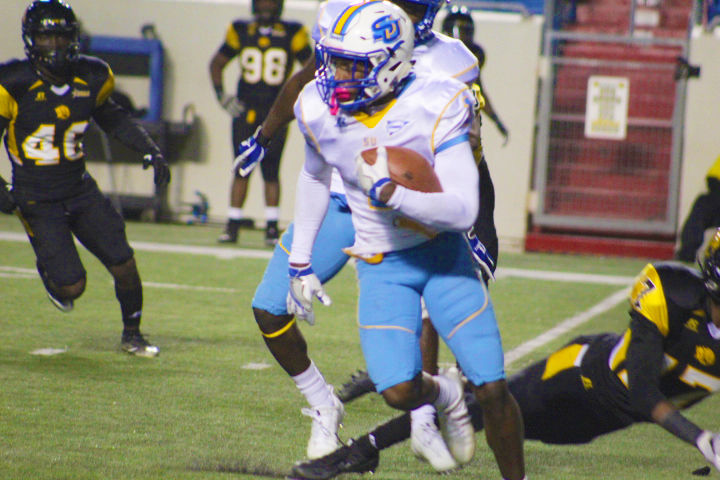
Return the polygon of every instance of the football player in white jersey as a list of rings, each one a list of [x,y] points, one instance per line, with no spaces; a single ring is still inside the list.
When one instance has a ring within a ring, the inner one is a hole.
[[[292,223],[278,243],[252,301],[253,312],[267,346],[278,362],[293,380],[310,405],[303,413],[313,418],[312,431],[307,450],[308,458],[318,458],[336,449],[339,445],[336,434],[344,413],[342,405],[308,354],[306,342],[292,315],[288,312],[285,301],[287,294],[287,265],[288,249],[292,241],[294,229]],[[427,61],[417,60],[428,69],[432,63],[434,72],[454,76],[463,81],[470,81],[477,76],[477,60],[461,42],[433,32],[431,28],[436,13],[445,0],[419,0],[405,3],[420,5],[415,20],[415,42],[423,44],[418,54],[427,57]],[[342,250],[354,244],[354,231],[342,184],[338,176],[332,187],[333,194],[328,213],[315,245],[314,270],[323,284],[340,271],[349,258]],[[255,135],[243,143],[235,166],[247,174],[262,158],[266,144],[265,135],[271,137],[275,129],[293,118],[292,106],[300,90],[314,75],[314,62],[294,75],[283,88],[268,117]],[[455,468],[457,464],[443,443],[434,423],[434,412],[426,406],[413,416],[421,426],[413,431],[424,438],[413,437],[413,449],[416,454],[428,459],[434,468],[441,471]],[[351,3],[347,0],[330,0],[320,9],[316,26],[313,30],[313,38],[317,43],[330,26],[335,16]],[[312,325],[314,318],[310,315],[307,319]]]
[[[435,327],[453,353],[483,407],[487,438],[504,479],[520,480],[525,476],[520,411],[505,382],[502,347],[493,308],[484,283],[478,276],[463,234],[473,224],[478,212],[478,175],[469,141],[474,100],[467,86],[453,78],[412,71],[413,34],[410,19],[399,7],[387,2],[377,1],[353,5],[342,11],[317,47],[322,62],[314,80],[303,89],[295,105],[295,116],[306,141],[306,159],[298,180],[294,223],[295,231],[289,261],[290,284],[287,304],[289,312],[300,318],[312,315],[315,297],[327,305],[330,301],[312,267],[314,245],[330,202],[333,171],[337,171],[342,178],[355,229],[355,243],[345,251],[358,258],[357,267],[360,288],[358,314],[361,344],[369,374],[388,405],[406,411],[428,403],[437,407],[445,441],[457,464],[468,463],[474,454],[473,432],[456,378],[423,375],[420,351],[421,295]],[[424,193],[402,187],[390,179],[386,150],[387,146],[401,146],[416,151],[429,161],[442,184],[442,192]],[[371,148],[379,150],[377,160],[372,166],[364,162],[359,152]]]

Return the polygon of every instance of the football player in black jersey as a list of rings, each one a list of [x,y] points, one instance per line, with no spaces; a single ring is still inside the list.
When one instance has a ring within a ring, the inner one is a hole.
[[[232,117],[233,160],[241,141],[252,135],[265,117],[284,83],[290,75],[296,62],[304,62],[312,56],[309,33],[300,23],[280,20],[284,0],[252,0],[253,21],[236,20],[229,26],[224,43],[212,58],[210,65],[210,76],[218,101]],[[262,166],[264,189],[266,225],[265,241],[269,245],[275,245],[279,235],[277,223],[279,212],[280,187],[278,175],[280,162],[287,134],[286,126],[274,134]],[[236,174],[232,182],[228,220],[224,233],[217,239],[221,243],[236,243],[238,235],[238,229],[243,223],[244,214],[242,209],[246,198],[249,177]],[[223,86],[223,69],[236,56],[240,61],[240,74],[235,95],[225,93]]]
[[[696,447],[709,463],[720,471],[720,435],[699,427],[680,413],[720,389],[720,229],[717,229],[700,262],[700,272],[690,267],[675,263],[649,263],[635,279],[630,294],[630,325],[623,334],[605,333],[577,337],[547,357],[510,377],[509,388],[522,410],[526,438],[550,444],[584,444],[599,436],[642,422],[654,422],[682,440]],[[328,479],[345,472],[364,472],[377,468],[380,450],[408,438],[410,434],[409,414],[396,418],[325,457],[296,464],[291,477],[297,479]],[[483,429],[483,412],[471,395],[466,395],[466,401],[476,431]]]
[[[78,54],[78,23],[71,7],[60,0],[35,0],[28,6],[22,20],[22,33],[27,59],[10,61],[0,66],[0,137],[4,136],[5,146],[12,165],[12,186],[1,180],[0,210],[9,213],[15,210],[22,221],[36,255],[38,271],[52,303],[66,313],[85,289],[86,273],[75,246],[73,236],[101,261],[113,276],[124,325],[121,341],[121,348],[132,355],[155,357],[160,350],[146,341],[139,329],[142,306],[142,287],[133,252],[127,241],[123,219],[99,190],[95,181],[86,170],[82,140],[91,117],[104,130],[138,152],[145,153],[143,168],[153,166],[155,184],[163,185],[170,181],[170,170],[157,145],[129,114],[110,99],[114,84],[114,77],[108,65],[99,59]]]

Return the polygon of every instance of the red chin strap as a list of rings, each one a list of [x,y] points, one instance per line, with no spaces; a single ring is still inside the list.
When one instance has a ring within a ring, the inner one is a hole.
[[[346,88],[342,87],[337,87],[334,91],[331,98],[330,108],[330,112],[333,116],[337,114],[339,110],[339,102],[348,101],[352,99],[352,95],[350,91]]]

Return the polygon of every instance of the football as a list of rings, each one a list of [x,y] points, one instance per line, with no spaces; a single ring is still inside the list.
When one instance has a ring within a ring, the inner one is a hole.
[[[400,185],[413,190],[429,193],[443,191],[440,182],[434,170],[429,161],[415,151],[407,148],[392,146],[386,147],[378,147],[362,151],[361,155],[363,159],[367,164],[372,165],[376,162],[378,148],[385,148],[387,152],[388,166],[391,180]]]

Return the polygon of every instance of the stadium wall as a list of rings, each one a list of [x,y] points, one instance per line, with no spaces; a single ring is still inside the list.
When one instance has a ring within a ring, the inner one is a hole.
[[[170,205],[180,212],[196,199],[194,191],[208,194],[211,220],[223,221],[227,210],[230,179],[230,118],[217,104],[209,81],[208,62],[223,40],[225,31],[231,19],[250,16],[250,0],[73,0],[71,4],[88,34],[139,37],[142,25],[153,23],[165,49],[165,82],[164,119],[180,123],[185,105],[193,104],[197,118],[196,131],[181,153],[179,162],[173,165],[173,181],[170,188]],[[487,122],[483,129],[484,144],[496,191],[496,218],[502,249],[513,250],[522,249],[529,201],[538,72],[542,64],[540,57],[542,17],[523,17],[513,14],[475,13],[476,39],[486,50],[487,60],[483,73],[483,81],[496,109],[511,132],[510,141],[505,147],[493,123]],[[685,215],[696,193],[702,189],[705,170],[720,152],[720,140],[713,120],[720,104],[716,87],[720,61],[719,38],[700,33],[693,38],[691,61],[703,65],[703,77],[690,82],[688,94],[685,154],[681,203],[681,219]],[[283,186],[281,205],[281,223],[286,224],[292,219],[295,181],[302,162],[303,140],[293,125],[287,144],[281,171]],[[19,26],[26,2],[15,0],[4,6],[5,23],[0,31],[1,60],[24,56]],[[134,166],[113,166],[115,189],[122,193],[144,194],[152,191],[152,175]],[[284,17],[313,25],[317,2],[310,0],[290,0],[285,2]],[[131,95],[138,106],[146,106],[148,99],[147,80],[119,76],[117,86]],[[260,175],[254,173],[246,206],[247,213],[262,223],[264,207]],[[89,168],[103,189],[110,190],[109,167],[101,162],[90,162]],[[226,68],[225,90],[233,90],[238,73],[234,62]],[[0,174],[7,176],[10,169],[8,160],[0,162]]]

